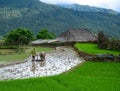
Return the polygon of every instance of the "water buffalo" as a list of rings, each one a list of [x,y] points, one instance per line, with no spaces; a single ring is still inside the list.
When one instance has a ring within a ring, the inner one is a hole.
[[[40,56],[41,60],[39,61],[45,61],[45,53],[40,53]]]

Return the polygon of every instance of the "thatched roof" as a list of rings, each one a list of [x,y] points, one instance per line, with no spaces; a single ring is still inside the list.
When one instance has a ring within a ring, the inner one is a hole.
[[[84,42],[93,41],[97,41],[97,37],[93,34],[87,30],[85,29],[70,29],[72,30],[68,30],[66,31],[57,38],[57,40],[61,41],[62,42]]]
[[[41,44],[45,43],[60,42],[86,42],[93,41],[97,41],[97,37],[93,34],[87,30],[85,29],[73,29],[69,30],[65,31],[65,32],[55,39],[50,40],[52,39],[46,39],[42,40],[44,39],[39,39],[30,43],[34,44]]]

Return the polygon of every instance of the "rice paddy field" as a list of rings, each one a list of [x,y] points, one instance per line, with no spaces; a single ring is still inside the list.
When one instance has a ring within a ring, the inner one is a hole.
[[[30,55],[30,53],[31,49],[35,48],[36,52],[44,52],[42,51],[46,52],[49,51],[54,50],[54,48],[44,47],[28,47],[24,46],[26,47],[22,46],[23,47],[25,48],[24,52],[19,52],[21,53],[15,51],[17,50],[14,49],[0,49],[0,61],[1,63],[6,62],[17,62],[15,61],[19,62],[17,61],[23,61],[29,57]]]
[[[119,55],[120,53],[120,51],[109,50],[103,49],[98,48],[97,44],[87,43],[76,43],[74,46],[80,51],[91,54],[108,54]]]
[[[69,71],[56,76],[46,77],[38,78],[24,79],[18,80],[0,81],[0,91],[120,91],[120,63],[116,63],[102,62],[86,62],[82,64],[81,64],[73,69]]]

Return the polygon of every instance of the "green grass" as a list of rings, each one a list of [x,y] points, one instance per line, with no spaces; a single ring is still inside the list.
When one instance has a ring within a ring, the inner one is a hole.
[[[54,50],[54,48],[42,47],[30,47],[27,52],[21,53],[12,53],[8,55],[4,55],[0,54],[0,62],[12,62],[19,61],[23,61],[30,56],[30,50],[33,48],[35,48],[37,52],[40,52],[45,51],[45,52],[49,51]],[[2,48],[2,50],[3,50],[3,49]]]
[[[57,76],[47,77],[39,78],[35,78],[19,80],[4,81],[0,81],[0,91],[120,91],[120,63],[116,63],[98,62],[87,62],[83,64],[82,65],[77,67],[73,70],[62,74]]]
[[[120,51],[108,50],[98,48],[97,44],[83,43],[76,43],[74,46],[80,51],[85,52],[91,54],[107,54],[107,53],[111,54],[116,55],[120,54]]]
[[[21,54],[17,53],[13,53],[15,54],[4,55],[0,55],[0,62],[11,62],[20,61],[24,61],[29,55],[29,53],[21,53],[23,54],[19,53]]]

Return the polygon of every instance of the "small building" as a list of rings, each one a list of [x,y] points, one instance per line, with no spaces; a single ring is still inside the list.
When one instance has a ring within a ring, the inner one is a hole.
[[[35,41],[31,42],[31,43],[35,45],[40,44],[47,44],[55,42],[65,43],[68,42],[66,43],[71,42],[92,42],[97,41],[97,37],[86,29],[70,29],[68,30],[63,33],[58,37],[55,39],[50,40],[52,39],[46,39],[42,40],[44,39],[39,39]]]

